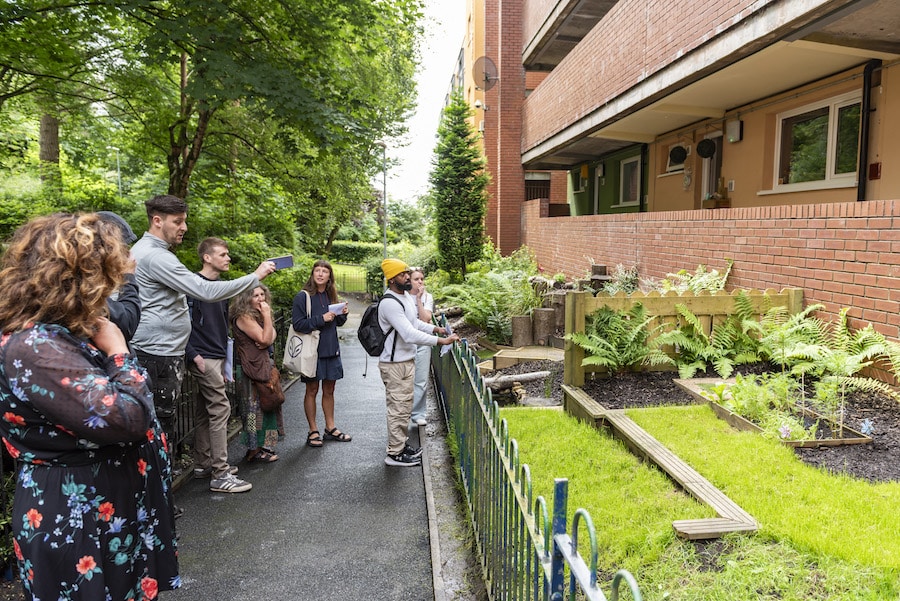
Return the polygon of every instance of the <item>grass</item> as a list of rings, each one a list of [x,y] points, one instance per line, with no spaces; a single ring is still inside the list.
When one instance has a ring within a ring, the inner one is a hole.
[[[342,292],[366,292],[366,271],[362,266],[353,265],[337,264],[333,263],[332,266],[337,287]]]
[[[600,549],[599,565],[605,574],[623,567],[635,574],[645,600],[742,601],[750,599],[877,601],[900,598],[900,486],[896,484],[870,484],[810,468],[798,460],[788,448],[748,432],[736,432],[715,417],[706,406],[632,410],[628,415],[720,488],[759,521],[762,529],[755,535],[731,535],[701,545],[676,538],[671,521],[711,516],[711,510],[684,496],[659,470],[642,464],[617,441],[557,411],[514,408],[502,410],[512,437],[518,439],[521,461],[530,465],[536,493],[552,502],[553,477],[569,478],[569,518],[579,506],[588,509],[595,523]]]

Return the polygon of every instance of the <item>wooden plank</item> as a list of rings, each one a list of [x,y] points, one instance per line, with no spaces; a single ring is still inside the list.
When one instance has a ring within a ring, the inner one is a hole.
[[[700,538],[711,538],[725,532],[740,531],[754,531],[758,529],[756,520],[706,479],[629,418],[623,410],[609,410],[605,412],[604,419],[613,429],[616,434],[623,438],[630,447],[636,450],[638,454],[657,465],[687,492],[702,502],[712,507],[722,521],[708,523],[709,528],[701,528],[696,532],[687,532],[684,536],[696,536]]]
[[[534,360],[539,360],[564,361],[564,351],[555,347],[543,346],[523,346],[510,349],[502,349],[495,354],[493,358],[509,358],[516,359],[520,362]]]
[[[753,525],[732,520],[720,518],[711,518],[709,519],[687,520],[681,520],[673,522],[673,527],[679,537],[689,540],[700,540],[718,538],[730,532],[754,532],[758,529]]]
[[[597,428],[607,410],[581,389],[579,388],[562,385],[563,395],[563,403],[565,411],[577,419],[584,421]]]

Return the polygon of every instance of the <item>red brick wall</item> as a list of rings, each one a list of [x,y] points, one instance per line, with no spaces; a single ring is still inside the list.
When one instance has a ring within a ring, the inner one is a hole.
[[[757,2],[742,0],[620,0],[528,98],[523,108],[523,149],[530,149],[599,108],[615,100],[639,83],[712,40],[729,32],[748,18],[759,16],[764,25],[745,33],[746,39],[734,41],[740,48],[733,48],[727,56],[703,56],[691,70],[696,73],[701,67],[714,68],[718,62],[739,51],[748,52],[764,47],[792,27],[802,25],[803,18],[795,22],[799,13],[809,14],[827,5],[838,9],[849,0],[823,0],[802,5],[788,0],[772,0]],[[629,105],[641,99],[630,99],[625,103]]]
[[[525,196],[524,170],[521,161],[521,109],[525,96],[525,72],[521,61],[522,43],[522,14],[523,0],[499,0],[499,28],[498,35],[502,35],[499,45],[499,80],[496,86],[499,108],[497,126],[497,159],[491,164],[500,166],[492,170],[496,183],[496,211],[498,222],[502,224],[517,223],[521,214],[521,205]],[[495,240],[497,248],[504,254],[509,254],[521,245],[520,233],[517,227],[501,227]]]
[[[726,257],[735,260],[728,288],[759,289],[793,287],[803,288],[805,304],[824,303],[826,319],[835,317],[842,308],[849,307],[854,328],[869,323],[894,341],[900,336],[900,200],[824,204],[548,218],[540,218],[542,200],[525,203],[522,214],[523,244],[532,249],[545,273],[562,272],[573,278],[587,275],[592,261],[599,264],[637,266],[641,277],[662,278],[681,269],[694,270],[700,264],[723,271]]]
[[[498,244],[500,228],[497,196],[498,168],[498,114],[497,105],[498,89],[496,85],[484,93],[484,103],[490,109],[485,111],[476,111],[484,121],[483,144],[484,152],[487,163],[487,170],[491,178],[486,191],[488,198],[485,220],[485,233],[493,241],[495,246]],[[484,31],[484,47],[485,55],[496,63],[500,45],[499,22],[499,8],[500,0],[485,0]],[[492,106],[496,109],[490,110]]]

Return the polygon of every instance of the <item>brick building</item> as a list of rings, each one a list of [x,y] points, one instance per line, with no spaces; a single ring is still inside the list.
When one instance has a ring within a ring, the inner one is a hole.
[[[758,288],[803,287],[807,302],[824,302],[828,314],[852,306],[851,317],[873,323],[879,330],[896,339],[900,321],[900,169],[893,169],[900,157],[900,63],[900,2],[879,0],[470,0],[468,33],[461,57],[466,69],[465,92],[484,123],[484,148],[492,178],[486,231],[504,253],[529,245],[546,271],[581,277],[592,263],[636,265],[643,277],[656,277],[701,263],[719,268],[727,257],[735,260],[732,281],[736,286]],[[528,184],[545,180],[544,189]]]

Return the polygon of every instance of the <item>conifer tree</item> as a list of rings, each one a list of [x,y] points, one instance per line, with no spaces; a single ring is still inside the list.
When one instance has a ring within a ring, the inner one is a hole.
[[[444,110],[438,130],[438,140],[430,176],[433,223],[437,244],[439,268],[465,276],[467,266],[482,257],[484,239],[484,221],[486,209],[486,188],[490,178],[485,171],[485,161],[478,143],[478,135],[470,121],[472,110],[459,91],[452,93],[450,102]]]

